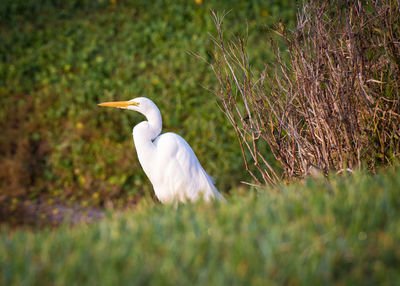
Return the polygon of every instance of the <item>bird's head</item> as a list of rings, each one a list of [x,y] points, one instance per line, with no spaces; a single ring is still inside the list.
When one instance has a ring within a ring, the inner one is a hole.
[[[144,97],[137,97],[139,98],[135,98],[128,101],[123,101],[105,102],[97,104],[100,106],[113,107],[124,109],[133,110],[139,112],[143,114],[146,114],[151,110],[157,109],[156,105],[149,99]]]

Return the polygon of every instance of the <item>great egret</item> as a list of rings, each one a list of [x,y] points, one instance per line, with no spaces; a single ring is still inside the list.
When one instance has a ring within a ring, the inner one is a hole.
[[[142,167],[152,184],[157,197],[162,203],[194,201],[202,197],[206,202],[213,198],[219,199],[223,198],[214,185],[213,178],[208,175],[200,164],[195,154],[188,143],[179,135],[170,132],[160,135],[162,128],[162,119],[161,114],[157,106],[150,99],[143,97],[139,97],[127,101],[105,102],[98,104],[100,106],[114,107],[136,111],[144,115],[147,120],[136,125],[133,129],[133,138],[139,161]]]

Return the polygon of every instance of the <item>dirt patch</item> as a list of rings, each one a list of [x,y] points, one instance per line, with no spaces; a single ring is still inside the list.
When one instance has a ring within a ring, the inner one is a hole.
[[[77,205],[73,206],[67,206],[59,204],[49,204],[42,202],[33,202],[29,201],[21,202],[16,202],[11,200],[7,202],[3,201],[0,206],[0,224],[6,224],[14,228],[23,226],[28,227],[35,227],[58,226],[64,223],[72,225],[80,223],[90,223],[106,217],[104,211],[96,208],[83,208]]]

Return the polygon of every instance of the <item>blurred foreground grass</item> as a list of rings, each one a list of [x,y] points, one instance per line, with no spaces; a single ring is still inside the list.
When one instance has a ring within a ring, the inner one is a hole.
[[[179,133],[189,142],[207,171],[217,179],[217,187],[224,192],[245,178],[239,147],[232,128],[218,107],[215,97],[203,87],[215,88],[215,77],[208,65],[188,53],[193,52],[212,62],[213,46],[209,33],[216,32],[209,10],[231,11],[225,19],[228,35],[249,30],[249,41],[254,48],[250,56],[262,64],[272,55],[265,45],[256,45],[267,38],[266,29],[280,18],[287,22],[294,21],[294,3],[290,1],[115,1],[4,0],[0,3],[0,129],[0,206],[9,208],[11,199],[16,203],[25,199],[53,201],[85,206],[102,206],[110,202],[135,202],[145,194],[152,194],[151,187],[138,162],[131,138],[131,130],[143,117],[133,112],[97,108],[96,103],[111,100],[125,100],[140,96],[150,97],[160,108],[164,121],[164,130]]]
[[[301,183],[278,187],[273,190],[253,192],[230,197],[226,203],[211,205],[197,204],[180,206],[176,208],[142,201],[135,210],[119,214],[110,214],[108,218],[95,224],[38,231],[16,230],[10,232],[7,228],[3,228],[0,239],[0,285],[131,285],[135,284],[164,285],[260,285],[278,284],[301,285],[327,285],[333,283],[341,285],[400,285],[400,168],[390,168],[375,176],[359,173],[350,176],[331,178],[330,183],[323,180],[307,179]]]

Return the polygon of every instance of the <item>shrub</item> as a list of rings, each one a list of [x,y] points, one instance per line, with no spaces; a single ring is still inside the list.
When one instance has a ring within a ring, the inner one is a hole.
[[[246,49],[245,40],[225,41],[221,26],[223,17],[214,16],[218,32],[216,62],[212,67],[219,81],[220,90],[216,92],[222,103],[223,109],[233,126],[240,143],[246,167],[256,182],[275,183],[279,176],[271,166],[271,160],[266,159],[265,144],[269,147],[287,178],[302,177],[316,170],[325,174],[332,170],[354,169],[361,166],[364,162],[371,171],[378,165],[389,163],[400,154],[400,90],[399,86],[400,70],[400,11],[399,3],[395,1],[326,1],[310,0],[303,3],[302,9],[298,11],[296,28],[291,32],[280,22],[274,30],[286,44],[289,50],[281,52],[275,39],[271,41],[277,62],[273,70],[269,65],[260,73],[252,73]],[[248,165],[254,163],[256,170]]]

